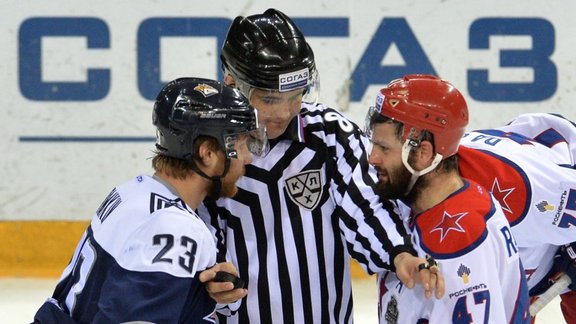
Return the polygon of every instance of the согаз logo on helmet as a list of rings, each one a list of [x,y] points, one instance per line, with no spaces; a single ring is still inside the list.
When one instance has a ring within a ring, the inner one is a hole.
[[[284,92],[285,91],[289,91],[295,89],[304,87],[308,85],[309,77],[309,72],[307,68],[293,72],[279,75],[279,90]]]

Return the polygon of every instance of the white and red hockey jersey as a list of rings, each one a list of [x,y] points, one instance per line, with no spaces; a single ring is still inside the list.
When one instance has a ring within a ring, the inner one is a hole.
[[[473,180],[488,188],[500,203],[504,212],[512,227],[513,234],[520,249],[521,258],[527,274],[529,288],[533,288],[536,284],[546,277],[552,265],[554,254],[559,246],[576,240],[576,171],[573,167],[574,161],[572,152],[576,152],[570,145],[576,137],[576,129],[573,124],[563,118],[548,114],[528,114],[520,116],[507,126],[495,129],[470,132],[462,139],[458,154],[460,171],[462,176]]]
[[[512,236],[509,225],[498,203],[485,188],[471,181],[465,180],[465,186],[451,195],[443,202],[421,213],[410,217],[409,222],[416,249],[421,256],[431,255],[438,261],[446,283],[446,295],[441,299],[426,299],[420,285],[410,290],[403,286],[392,272],[379,273],[379,301],[380,323],[520,323],[529,323],[528,308],[528,291],[516,244]]]

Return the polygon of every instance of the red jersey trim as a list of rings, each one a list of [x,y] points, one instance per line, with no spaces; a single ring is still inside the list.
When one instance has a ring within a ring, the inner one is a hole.
[[[487,151],[460,146],[458,152],[458,157],[460,173],[463,177],[475,181],[491,191],[502,207],[502,210],[512,227],[522,221],[527,214],[530,207],[532,193],[530,181],[522,169],[510,160]]]
[[[487,236],[486,222],[495,213],[495,207],[488,191],[477,183],[465,179],[465,186],[454,193],[441,203],[415,216],[414,228],[419,234],[421,246],[425,252],[439,259],[452,258],[462,255],[474,249],[482,243]]]

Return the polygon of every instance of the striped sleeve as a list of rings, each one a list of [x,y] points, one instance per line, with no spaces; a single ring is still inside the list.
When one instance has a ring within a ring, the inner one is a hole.
[[[331,147],[330,154],[331,159],[334,163],[330,187],[337,207],[336,211],[339,219],[339,226],[347,243],[349,254],[362,265],[368,273],[372,273],[390,269],[390,253],[395,247],[404,245],[405,239],[408,235],[399,216],[394,210],[394,205],[386,200],[383,204],[374,190],[376,175],[375,169],[368,163],[367,140],[360,131],[359,127],[334,110],[328,109],[322,111],[325,121],[324,132],[315,132],[315,134],[324,136],[323,140]]]

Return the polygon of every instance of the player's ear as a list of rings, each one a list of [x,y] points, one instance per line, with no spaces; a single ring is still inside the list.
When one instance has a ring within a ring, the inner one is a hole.
[[[415,151],[415,166],[418,170],[422,170],[430,165],[435,157],[434,148],[431,142],[426,140],[423,140]]]
[[[215,164],[217,160],[217,153],[214,149],[210,142],[205,140],[200,145],[198,149],[198,152],[199,158],[201,162],[204,166],[209,166]]]

